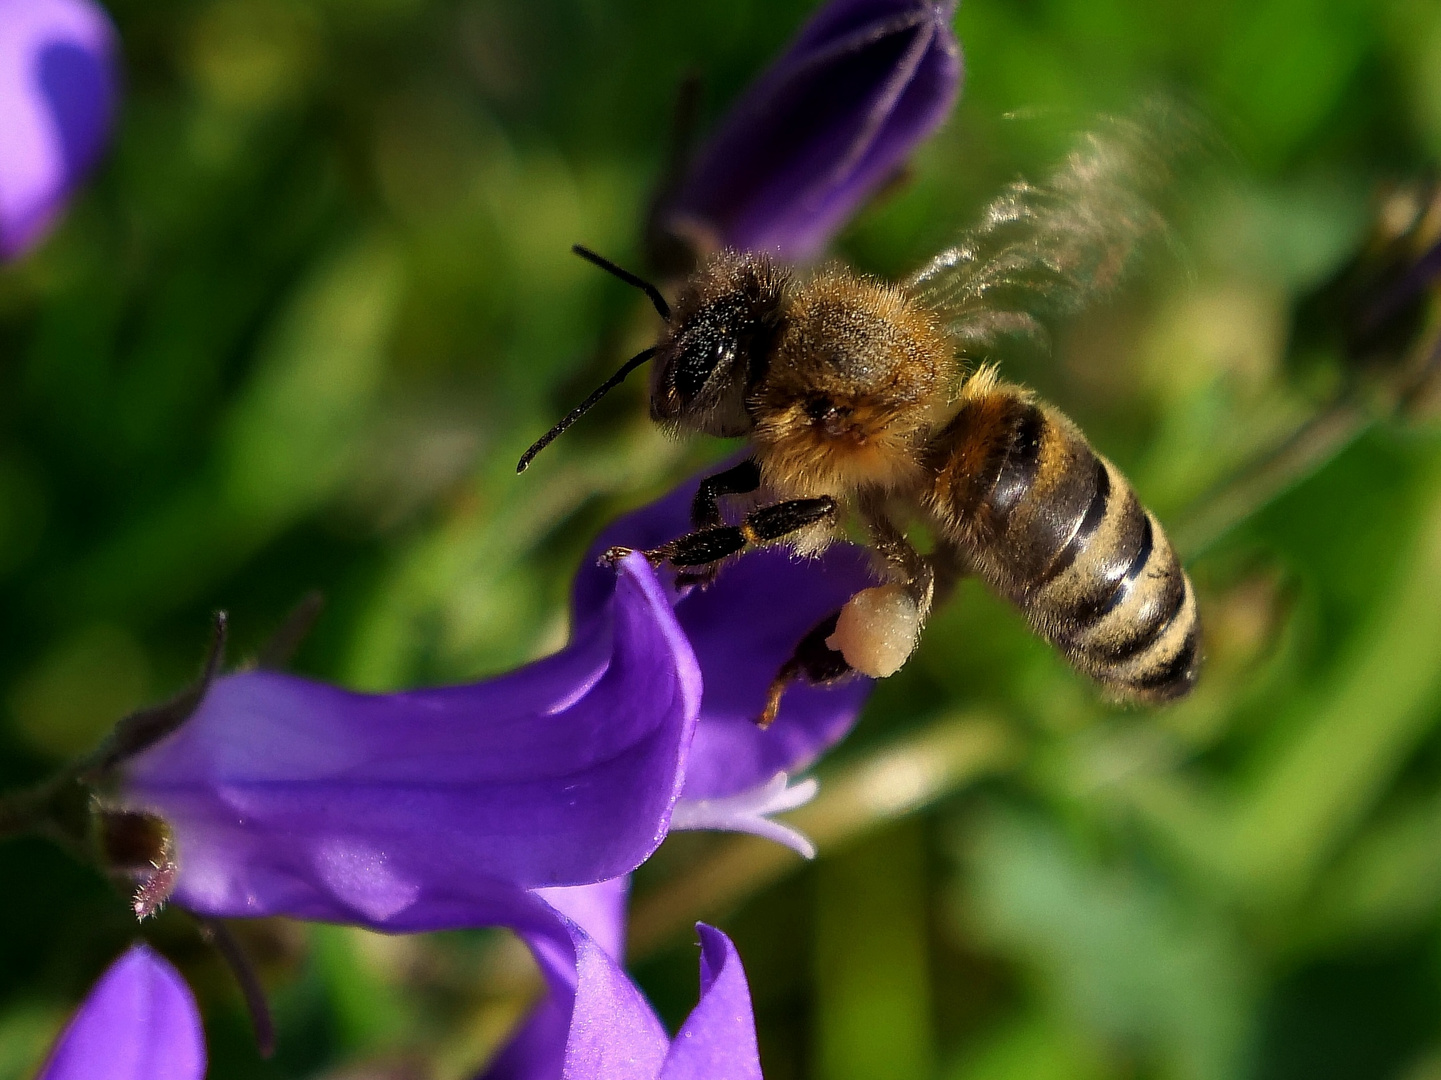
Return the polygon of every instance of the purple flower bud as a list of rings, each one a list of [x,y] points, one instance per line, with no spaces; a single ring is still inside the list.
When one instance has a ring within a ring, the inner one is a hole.
[[[99,978],[60,1036],[37,1080],[199,1080],[205,1072],[205,1048],[199,1013],[189,988],[171,965],[144,945],[135,945]]]
[[[681,785],[700,701],[700,673],[670,604],[643,557],[631,556],[616,570],[613,596],[562,652],[505,676],[478,684],[387,695],[361,695],[302,678],[258,670],[217,680],[199,709],[179,730],[128,763],[124,795],[128,807],[159,815],[171,828],[179,873],[174,897],[189,909],[220,917],[276,914],[402,930],[484,925],[526,926],[535,919],[534,887],[591,883],[624,874],[644,860],[663,839]]]
[[[0,261],[17,258],[42,240],[72,192],[99,159],[112,128],[118,96],[117,45],[114,29],[101,7],[86,0],[3,0],[0,4],[0,117],[4,117],[0,148]]]
[[[962,71],[961,52],[950,28],[955,0],[831,0],[813,17],[790,47],[741,98],[672,196],[663,200],[657,214],[659,229],[684,239],[701,252],[726,247],[777,252],[783,259],[804,260],[816,256],[863,202],[898,171],[914,148],[946,118],[958,94]]]

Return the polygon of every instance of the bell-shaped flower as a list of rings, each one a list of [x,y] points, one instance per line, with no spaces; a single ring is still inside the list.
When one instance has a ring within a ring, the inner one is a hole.
[[[508,675],[472,685],[368,696],[293,676],[259,670],[218,679],[186,723],[125,766],[122,805],[161,818],[173,836],[174,899],[193,911],[215,916],[283,915],[412,931],[460,926],[529,924],[537,905],[529,889],[594,882],[622,875],[643,861],[663,839],[684,775],[701,696],[700,670],[665,593],[643,557],[636,555],[612,571],[614,591],[563,651]]]
[[[794,685],[767,731],[755,726],[771,681],[806,633],[874,580],[865,551],[842,543],[806,560],[779,550],[759,550],[735,561],[707,588],[675,587],[670,570],[657,575],[637,553],[612,570],[588,557],[574,584],[572,640],[563,651],[496,680],[447,688],[370,696],[275,672],[253,671],[217,679],[182,726],[125,763],[116,815],[148,815],[165,826],[155,854],[130,863],[156,872],[142,879],[141,912],[168,894],[193,912],[226,917],[284,915],[406,931],[482,925],[535,926],[541,906],[531,890],[590,884],[624,875],[648,857],[672,826],[754,832],[811,854],[807,840],[769,818],[810,798],[815,782],[786,783],[852,727],[871,684],[861,677],[826,686]],[[651,547],[686,532],[698,478],[606,529],[596,546]]]
[[[483,1074],[482,1080],[758,1080],[761,1072],[749,989],[738,954],[725,933],[698,923],[701,948],[701,999],[673,1040],[622,966],[626,883],[622,881],[581,888],[545,892],[565,935],[526,936],[548,982],[547,996]]]
[[[196,1003],[187,985],[173,967],[143,944],[132,947],[103,974],[76,1011],[58,1039],[36,1080],[197,1080],[204,1075],[206,1059],[203,1033]]]
[[[0,182],[0,261],[17,258],[41,241],[72,193],[101,157],[114,121],[118,99],[117,40],[104,9],[89,0],[6,0],[0,4]]]
[[[771,251],[790,261],[814,258],[868,197],[898,173],[915,147],[941,124],[957,99],[962,73],[961,53],[950,26],[955,0],[830,0],[813,17],[783,55],[744,94],[673,191],[659,202],[652,227],[702,253],[723,247]]]

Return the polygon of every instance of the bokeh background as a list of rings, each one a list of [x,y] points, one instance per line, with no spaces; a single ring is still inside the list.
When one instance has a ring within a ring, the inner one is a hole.
[[[1441,9],[1431,0],[966,0],[955,21],[969,69],[961,105],[903,182],[854,221],[837,250],[865,270],[898,276],[940,247],[1014,174],[1043,172],[1091,117],[1161,90],[1191,102],[1215,127],[1217,150],[1182,199],[1174,241],[1116,301],[1063,329],[1053,353],[1020,355],[1010,369],[1064,407],[1125,470],[1189,553],[1207,627],[1208,667],[1193,698],[1166,711],[1111,711],[1004,607],[971,582],[935,617],[916,658],[876,692],[855,733],[821,768],[823,797],[796,817],[822,848],[815,864],[749,838],[676,836],[637,877],[633,970],[672,1023],[694,1003],[697,916],[733,932],[751,977],[768,1080],[1435,1079],[1441,1062],[1441,427],[1423,407],[1402,418],[1386,407],[1385,372],[1358,372],[1299,305],[1360,245],[1386,186],[1418,179],[1441,157]],[[643,300],[566,253],[577,240],[639,267],[641,220],[664,161],[675,87],[698,71],[710,122],[802,23],[806,0],[112,0],[129,80],[116,149],[47,245],[0,275],[0,786],[23,785],[92,745],[120,714],[182,686],[198,665],[213,608],[230,611],[237,658],[256,648],[309,588],[329,601],[297,668],[368,690],[466,679],[504,670],[562,642],[568,578],[600,525],[728,451],[722,442],[669,443],[649,426],[635,379],[517,479],[517,453],[654,331]],[[525,950],[501,931],[400,938],[277,922],[240,927],[272,992],[281,1038],[273,1061],[258,1060],[234,982],[174,911],[142,928],[199,988],[211,1043],[211,1078],[464,1078],[482,1063],[539,988]],[[29,1077],[69,1007],[136,930],[122,896],[58,848],[28,839],[0,847],[0,1080]],[[1308,442],[1250,498],[1225,487],[1318,416]]]

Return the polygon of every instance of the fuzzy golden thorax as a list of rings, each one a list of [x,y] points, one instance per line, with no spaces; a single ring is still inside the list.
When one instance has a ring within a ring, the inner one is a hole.
[[[920,475],[919,452],[933,426],[944,417],[955,364],[953,346],[931,313],[910,303],[898,290],[840,268],[829,268],[796,289],[763,377],[748,404],[754,420],[754,447],[768,486],[786,497],[828,494],[840,498],[862,489],[893,490],[916,483]]]

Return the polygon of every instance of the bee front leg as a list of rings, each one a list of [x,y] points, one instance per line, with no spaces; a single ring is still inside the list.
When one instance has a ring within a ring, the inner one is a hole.
[[[835,501],[827,496],[813,499],[791,500],[759,508],[751,512],[739,526],[723,526],[699,529],[659,547],[643,552],[654,566],[667,562],[678,568],[707,567],[731,555],[750,548],[779,540],[834,516],[836,509]],[[634,550],[615,546],[601,555],[602,562],[611,564]]]

